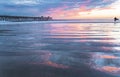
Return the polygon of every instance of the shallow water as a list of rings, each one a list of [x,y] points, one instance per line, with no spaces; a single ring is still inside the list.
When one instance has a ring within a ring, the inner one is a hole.
[[[117,24],[111,23],[21,23],[23,24],[17,23],[19,24],[1,24],[0,27],[0,77],[120,77],[120,35],[120,23],[115,23]]]

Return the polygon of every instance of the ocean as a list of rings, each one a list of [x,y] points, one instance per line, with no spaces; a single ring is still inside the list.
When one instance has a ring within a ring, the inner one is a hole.
[[[100,21],[102,22],[94,21],[71,21],[51,21],[31,22],[0,22],[0,77],[120,77],[120,23],[114,23],[110,20],[111,21]]]

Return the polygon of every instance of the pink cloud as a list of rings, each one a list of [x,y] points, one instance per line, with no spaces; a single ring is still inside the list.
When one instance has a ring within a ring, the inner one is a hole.
[[[82,5],[78,8],[74,8],[66,10],[66,9],[70,7],[66,6],[55,8],[49,9],[49,15],[56,19],[78,19],[82,17],[83,19],[83,15],[79,14],[82,13],[84,13],[90,15],[91,13],[91,11],[96,10],[100,10],[98,11],[105,10],[109,10],[114,8],[110,7],[98,8],[87,9],[87,4],[84,4]],[[88,1],[88,5],[90,0],[86,0]],[[97,16],[96,14],[94,17]]]
[[[58,18],[67,19],[72,18],[70,19],[74,18],[78,18],[79,11],[80,12],[86,12],[91,11],[91,9],[87,9],[86,5],[82,5],[78,8],[74,8],[66,10],[66,9],[70,7],[66,6],[55,8],[49,9],[49,15],[53,17],[54,18]],[[88,1],[89,1],[90,0],[88,0]]]

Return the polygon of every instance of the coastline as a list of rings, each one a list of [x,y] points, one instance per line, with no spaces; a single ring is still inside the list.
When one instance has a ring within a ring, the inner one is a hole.
[[[15,22],[11,21],[0,21],[0,24],[16,24],[29,23],[120,23],[120,21],[115,22],[111,20],[102,21],[96,20],[90,20],[92,21],[84,20],[76,20],[78,21],[74,20],[51,20],[47,21],[13,21]]]

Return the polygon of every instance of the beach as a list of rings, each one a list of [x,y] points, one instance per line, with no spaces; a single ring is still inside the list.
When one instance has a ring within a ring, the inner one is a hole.
[[[98,22],[97,23],[93,22],[83,22],[85,23],[79,22],[58,22],[54,22],[48,21],[48,23],[45,22],[41,23],[11,22],[4,24],[5,23],[0,24],[0,77],[120,77],[120,27],[120,23]]]

